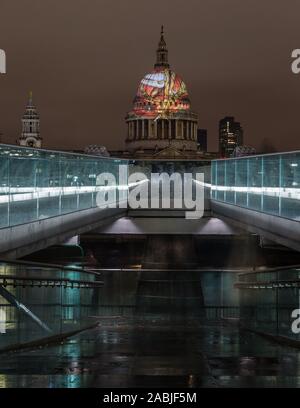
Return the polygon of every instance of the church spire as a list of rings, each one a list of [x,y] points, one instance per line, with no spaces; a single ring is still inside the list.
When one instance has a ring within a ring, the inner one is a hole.
[[[162,67],[169,68],[168,57],[168,52],[166,44],[164,37],[164,26],[161,26],[161,33],[160,40],[158,46],[157,53],[156,51],[157,58],[156,62],[155,67],[156,68]]]
[[[31,106],[32,108],[33,104],[33,93],[31,90],[29,93],[28,106]]]

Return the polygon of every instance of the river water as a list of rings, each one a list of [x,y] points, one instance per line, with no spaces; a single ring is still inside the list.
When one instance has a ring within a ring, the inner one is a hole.
[[[166,268],[161,259],[150,259],[142,249],[142,241],[128,243],[121,241],[104,245],[88,239],[83,243],[85,258],[77,257],[55,259],[56,263],[62,263],[70,269],[33,264],[0,264],[2,283],[12,296],[27,307],[39,321],[48,327],[48,331],[28,314],[12,305],[0,295],[0,387],[52,387],[157,386],[213,387],[300,386],[299,354],[296,349],[279,346],[237,325],[239,317],[250,328],[266,330],[270,333],[283,335],[299,339],[290,330],[291,325],[290,312],[299,305],[299,289],[287,289],[275,297],[273,290],[245,291],[238,289],[234,286],[240,279],[239,275],[253,269],[248,260],[238,267],[236,262],[221,266],[219,259],[215,264],[196,261],[191,256],[184,269],[178,259]],[[47,346],[1,353],[1,349],[13,345],[17,347],[31,341],[80,329],[84,331]],[[77,288],[75,284],[70,287],[72,280],[104,284],[100,287]],[[299,277],[298,268],[290,268],[289,277]],[[67,287],[50,281],[55,278],[69,282]],[[43,262],[50,262],[54,257],[43,254]],[[212,256],[212,247],[207,254],[207,259]],[[83,266],[88,272],[76,271]],[[98,325],[87,330],[83,329],[94,324]],[[4,277],[17,279],[3,281]],[[39,277],[40,282],[29,280]],[[156,268],[152,263],[157,260]]]

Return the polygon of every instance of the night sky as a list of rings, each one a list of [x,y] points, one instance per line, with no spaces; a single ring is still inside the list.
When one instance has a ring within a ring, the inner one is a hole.
[[[300,0],[162,0],[21,0],[0,0],[0,48],[5,50],[7,55],[7,75],[0,75],[0,130],[3,142],[14,143],[21,130],[21,119],[27,100],[28,91],[32,90],[35,103],[41,116],[41,133],[44,140],[44,147],[78,149],[90,144],[106,145],[110,149],[124,148],[126,130],[124,118],[131,105],[140,79],[153,68],[161,24],[164,24],[171,68],[182,76],[187,85],[193,109],[199,116],[199,127],[208,128],[209,150],[217,150],[218,120],[226,115],[235,116],[245,129],[245,144],[260,148],[265,144],[283,151],[300,148],[300,75],[293,74],[290,67],[292,50],[300,47]]]

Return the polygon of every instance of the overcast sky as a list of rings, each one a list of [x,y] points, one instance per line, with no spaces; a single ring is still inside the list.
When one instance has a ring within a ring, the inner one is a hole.
[[[7,75],[0,75],[0,129],[6,142],[13,143],[21,131],[21,119],[29,90],[33,91],[34,100],[41,116],[41,129],[45,147],[66,148],[82,148],[88,144],[106,145],[110,149],[124,148],[126,130],[124,118],[131,105],[140,79],[153,68],[161,24],[165,25],[166,38],[171,66],[186,82],[193,109],[199,116],[199,127],[208,128],[209,150],[217,150],[218,122],[225,114],[235,116],[245,129],[245,144],[259,148],[266,137],[279,150],[299,149],[300,123],[300,75],[293,74],[290,67],[292,50],[300,47],[300,0],[292,0],[151,0],[4,0],[0,0],[0,48],[5,50],[7,55]]]

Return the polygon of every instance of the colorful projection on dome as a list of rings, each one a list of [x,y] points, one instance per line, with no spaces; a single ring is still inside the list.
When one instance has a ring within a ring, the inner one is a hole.
[[[182,80],[176,73],[168,69],[164,69],[162,70],[156,70],[143,78],[139,86],[135,100],[134,113],[139,116],[147,116],[151,117],[160,116],[166,116],[168,112],[173,112],[190,109],[190,104],[185,83]]]

